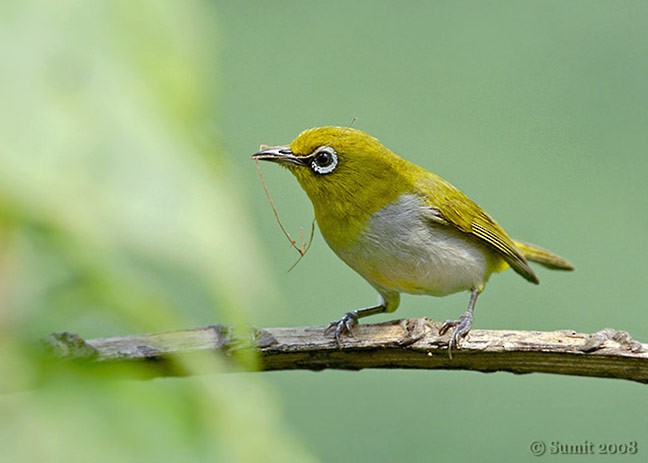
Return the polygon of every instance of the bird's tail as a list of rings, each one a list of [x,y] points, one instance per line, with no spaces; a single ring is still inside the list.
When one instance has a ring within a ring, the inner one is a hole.
[[[516,246],[520,249],[527,260],[536,263],[553,270],[566,270],[570,271],[575,269],[571,263],[547,250],[531,244],[519,241],[515,241]]]

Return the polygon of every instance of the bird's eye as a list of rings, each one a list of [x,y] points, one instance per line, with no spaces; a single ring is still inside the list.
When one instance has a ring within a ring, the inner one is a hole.
[[[338,162],[338,158],[337,154],[333,148],[327,146],[323,146],[318,148],[313,155],[311,166],[312,170],[319,174],[327,174],[333,171],[337,166]]]

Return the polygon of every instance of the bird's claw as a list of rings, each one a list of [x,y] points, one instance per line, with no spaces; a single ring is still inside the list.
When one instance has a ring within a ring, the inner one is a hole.
[[[458,347],[461,340],[467,336],[473,324],[473,317],[471,312],[467,311],[457,320],[447,320],[444,322],[439,330],[439,335],[444,335],[450,328],[454,327],[454,330],[448,342],[448,353],[451,359],[452,357],[452,350]]]
[[[334,331],[334,336],[338,347],[341,347],[341,338],[344,334],[348,334],[349,336],[353,336],[352,331],[353,327],[358,324],[358,315],[354,312],[347,312],[339,321],[335,321],[331,322],[325,330],[325,334],[329,334]]]

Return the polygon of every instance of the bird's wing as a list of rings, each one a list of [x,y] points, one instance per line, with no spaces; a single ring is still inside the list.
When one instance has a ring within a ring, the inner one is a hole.
[[[496,223],[490,216],[462,192],[448,182],[433,174],[429,173],[422,182],[418,183],[417,187],[423,197],[427,198],[430,211],[430,220],[437,223],[443,223],[477,238],[500,255],[515,271],[529,281],[538,284],[539,280],[524,256],[503,228]]]

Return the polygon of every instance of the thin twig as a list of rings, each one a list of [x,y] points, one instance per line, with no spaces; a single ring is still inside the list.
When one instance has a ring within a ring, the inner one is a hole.
[[[313,218],[311,225],[311,229],[309,239],[305,246],[303,244],[303,250],[298,258],[294,263],[288,270],[288,272],[292,271],[306,254],[310,248],[312,244],[314,238],[315,230],[315,218]],[[305,243],[305,240],[303,232],[303,228],[300,228],[300,234],[302,243]]]
[[[296,242],[287,231],[281,220],[262,173],[261,167],[258,159],[255,160],[258,174],[262,184],[263,189],[273,212],[275,218],[282,232],[289,242],[292,248],[294,248],[300,255],[293,265],[289,268],[288,273],[298,264],[308,251],[313,241],[315,228],[315,219],[313,219],[311,226],[311,233],[308,242],[306,242],[303,231],[303,228],[300,228],[300,237],[301,243],[298,247]]]

